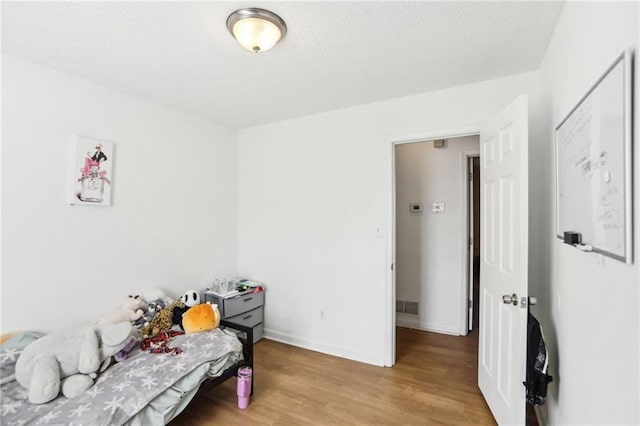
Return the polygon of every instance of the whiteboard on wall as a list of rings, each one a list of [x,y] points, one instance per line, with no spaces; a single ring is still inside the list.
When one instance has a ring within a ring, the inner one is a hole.
[[[632,237],[631,222],[631,163],[631,127],[632,113],[631,64],[632,58],[631,51],[627,49],[617,57],[613,63],[560,124],[556,128],[555,136],[556,148],[556,228],[558,238],[563,239],[565,230],[581,233],[582,244],[590,246],[592,250],[627,263],[631,262],[631,241]]]

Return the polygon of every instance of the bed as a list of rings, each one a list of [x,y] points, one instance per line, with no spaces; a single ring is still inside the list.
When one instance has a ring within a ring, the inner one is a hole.
[[[46,404],[35,405],[28,402],[27,391],[14,380],[5,381],[13,374],[17,358],[26,345],[38,337],[32,333],[21,334],[5,342],[0,349],[0,376],[4,379],[0,391],[0,424],[9,426],[58,424],[109,425],[164,425],[181,413],[196,394],[235,376],[241,366],[253,366],[253,342],[252,329],[222,319],[220,328],[210,331],[176,336],[169,345],[182,349],[181,354],[155,354],[136,349],[122,362],[114,364],[98,376],[94,385],[80,397],[69,399],[61,396]],[[247,338],[238,338],[236,331],[244,333]]]

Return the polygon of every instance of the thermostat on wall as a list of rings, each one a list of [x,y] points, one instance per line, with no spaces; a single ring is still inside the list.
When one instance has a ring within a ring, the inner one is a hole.
[[[423,212],[423,207],[422,203],[411,203],[410,206],[410,212],[420,213]]]
[[[431,209],[432,213],[444,213],[445,211],[445,203],[443,202],[434,202],[433,204],[432,202],[432,207]]]

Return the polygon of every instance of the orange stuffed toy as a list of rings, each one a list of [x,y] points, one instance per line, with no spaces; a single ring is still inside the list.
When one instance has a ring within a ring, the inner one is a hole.
[[[219,326],[220,318],[220,314],[217,305],[213,305],[209,302],[205,303],[199,304],[192,307],[183,314],[182,323],[184,329],[186,333],[195,333],[203,331],[211,330]]]

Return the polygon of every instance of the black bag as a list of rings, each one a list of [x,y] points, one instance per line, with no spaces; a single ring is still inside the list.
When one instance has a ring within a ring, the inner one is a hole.
[[[553,377],[547,374],[548,366],[548,355],[541,328],[537,320],[530,312],[528,313],[527,334],[527,357],[526,382],[522,383],[526,386],[526,398],[528,402],[534,405],[542,405],[546,403],[547,384],[552,381]]]

